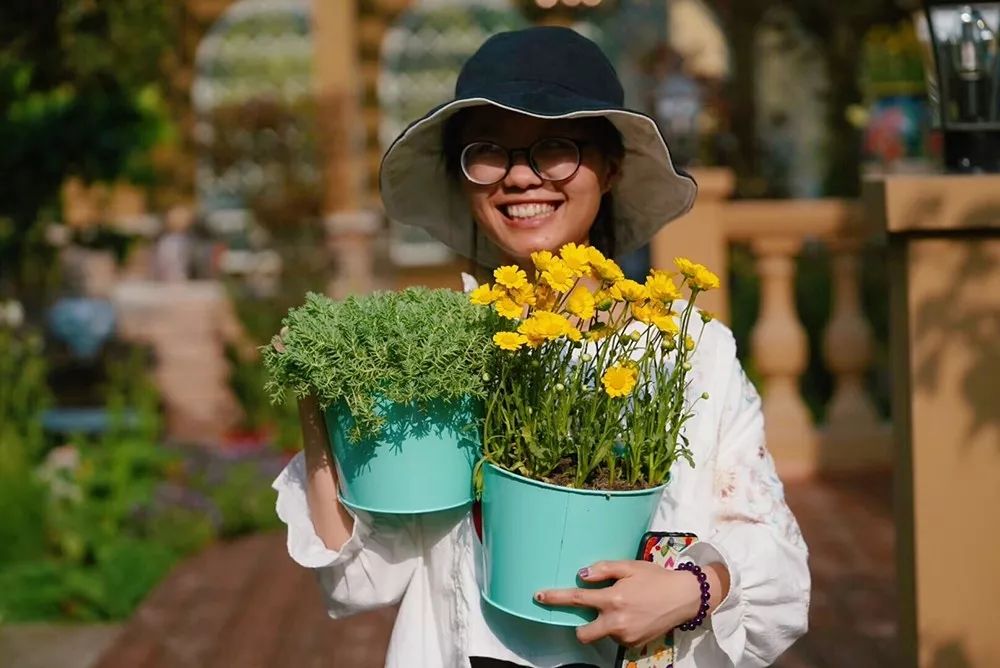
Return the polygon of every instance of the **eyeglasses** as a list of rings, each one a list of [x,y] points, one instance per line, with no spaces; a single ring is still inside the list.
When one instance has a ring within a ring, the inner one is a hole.
[[[493,185],[503,180],[509,172],[518,154],[525,154],[529,166],[538,177],[546,181],[564,181],[574,176],[580,166],[581,148],[586,142],[565,138],[542,138],[526,148],[508,149],[492,142],[482,141],[467,144],[461,154],[461,168],[466,178],[471,182],[478,185]]]

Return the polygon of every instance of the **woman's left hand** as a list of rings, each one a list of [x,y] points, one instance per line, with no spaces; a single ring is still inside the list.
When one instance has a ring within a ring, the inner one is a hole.
[[[581,570],[579,576],[582,581],[594,583],[614,579],[615,583],[609,587],[597,589],[567,589],[542,591],[536,594],[536,600],[546,605],[590,607],[599,610],[596,621],[576,628],[579,642],[587,644],[608,636],[624,646],[639,646],[656,638],[697,616],[701,602],[701,593],[698,580],[690,572],[669,570],[649,562],[637,561],[603,561]],[[711,587],[710,611],[723,599],[728,586],[728,573],[722,564],[711,564],[704,569]]]

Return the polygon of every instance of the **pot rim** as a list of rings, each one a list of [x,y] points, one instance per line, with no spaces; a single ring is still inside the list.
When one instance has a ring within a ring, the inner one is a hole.
[[[657,486],[638,490],[595,490],[574,488],[556,485],[532,479],[509,471],[484,458],[484,465],[496,472],[509,478],[538,487],[553,490],[592,496],[613,496],[624,497],[650,495],[657,492],[662,492],[669,482],[669,480]]]

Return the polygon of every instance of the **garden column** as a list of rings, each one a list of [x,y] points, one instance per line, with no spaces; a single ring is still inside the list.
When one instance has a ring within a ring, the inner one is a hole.
[[[381,227],[368,210],[367,175],[360,98],[360,85],[357,37],[357,0],[314,0],[312,5],[315,52],[315,90],[325,165],[324,202],[325,228],[335,270],[335,278],[327,290],[333,295],[339,297],[349,293],[368,292],[373,288],[370,268],[373,261],[375,236]]]
[[[1000,597],[1000,534],[997,513],[1000,508],[1000,405],[998,387],[1000,369],[1000,175],[896,176],[865,184],[870,217],[889,238],[891,337],[896,490],[896,513],[902,666],[1000,666],[1000,641],[995,608]]]

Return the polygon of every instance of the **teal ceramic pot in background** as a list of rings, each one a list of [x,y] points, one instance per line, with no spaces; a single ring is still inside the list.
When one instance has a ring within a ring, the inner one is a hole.
[[[430,402],[422,407],[416,404],[399,404],[387,401],[377,403],[377,410],[385,419],[385,425],[378,437],[353,443],[346,437],[355,422],[344,404],[337,404],[327,408],[325,415],[328,432],[339,475],[341,501],[348,507],[375,513],[404,514],[428,513],[460,507],[473,502],[472,470],[481,452],[480,424],[482,413],[481,402],[470,399],[450,402]]]
[[[577,579],[578,570],[597,561],[634,559],[642,535],[647,530],[665,486],[630,492],[607,492],[560,487],[524,478],[487,463],[484,467],[483,507],[483,546],[484,600],[495,608],[525,619],[562,626],[578,626],[596,619],[596,611],[583,608],[560,608],[544,606],[534,600],[534,593],[543,589],[580,587],[583,583]]]

